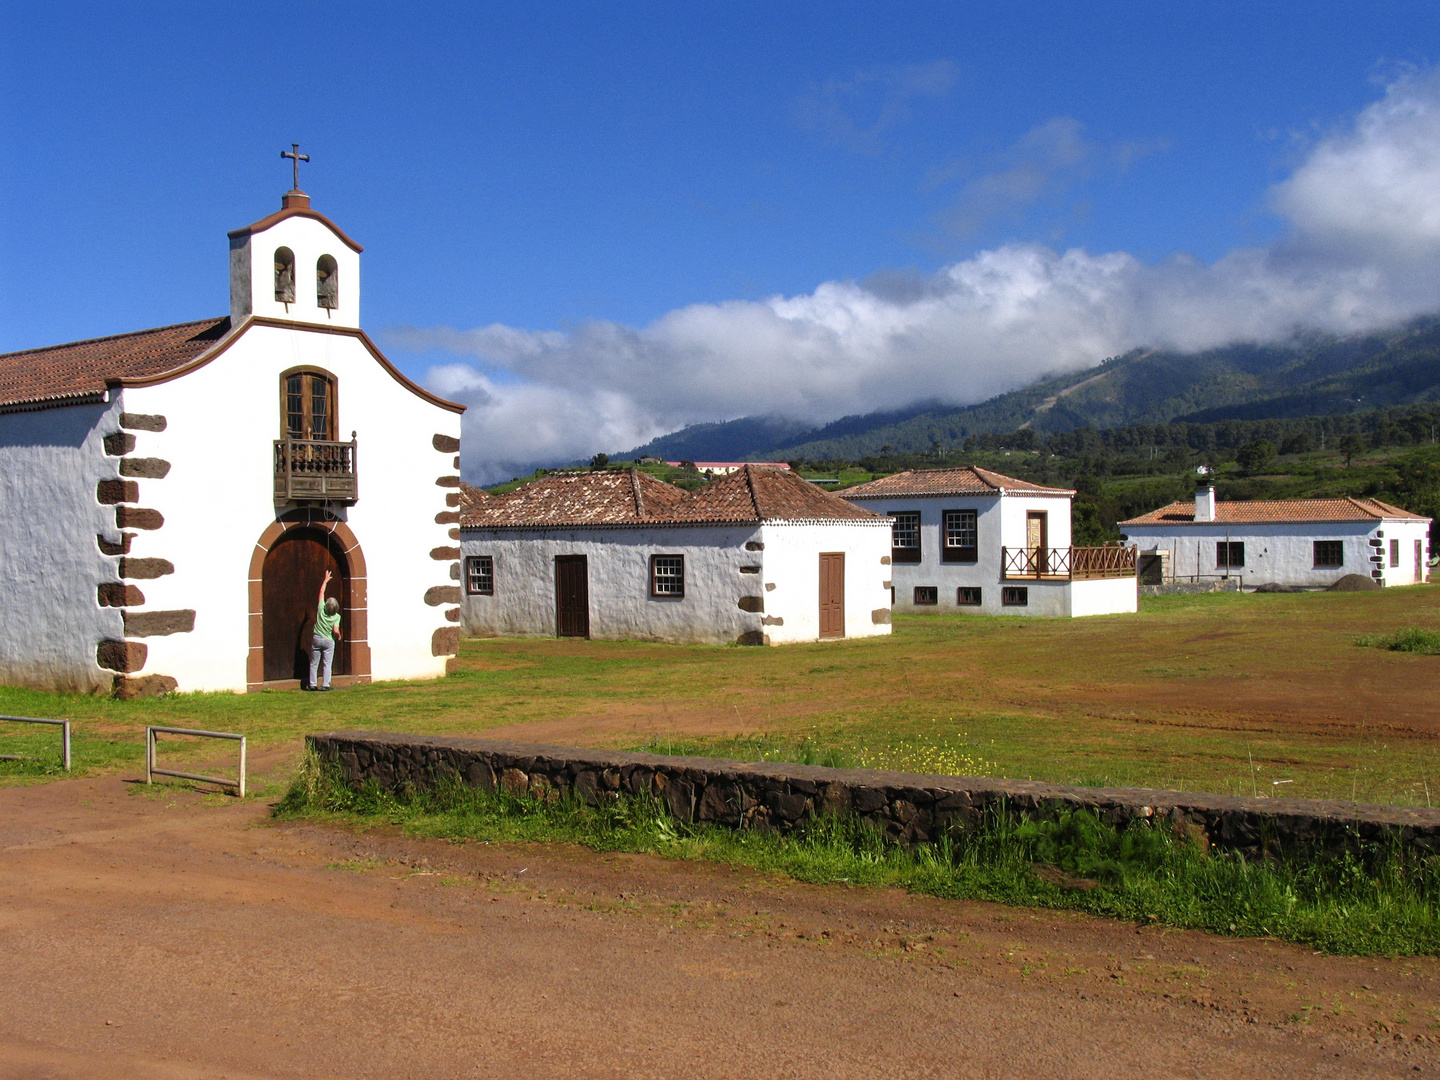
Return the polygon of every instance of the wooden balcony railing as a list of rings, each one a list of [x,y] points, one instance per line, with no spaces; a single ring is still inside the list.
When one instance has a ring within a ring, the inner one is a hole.
[[[1006,579],[1037,579],[1070,580],[1129,577],[1136,575],[1137,549],[1133,546],[1106,545],[1097,547],[1035,548],[1016,548],[1002,547],[1002,577]]]
[[[274,499],[277,505],[293,501],[319,501],[353,503],[358,500],[357,461],[357,444],[352,431],[352,440],[348,442],[288,439],[274,440]]]

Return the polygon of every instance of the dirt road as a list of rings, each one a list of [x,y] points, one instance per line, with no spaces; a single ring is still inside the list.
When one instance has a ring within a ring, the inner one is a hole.
[[[180,1078],[743,1077],[1440,1077],[1440,962],[1336,959],[1278,943],[1233,941],[1065,915],[911,897],[902,893],[798,885],[726,868],[560,849],[407,840],[391,833],[268,824],[266,805],[175,788],[147,790],[113,777],[0,790],[0,1076],[8,1078]]]

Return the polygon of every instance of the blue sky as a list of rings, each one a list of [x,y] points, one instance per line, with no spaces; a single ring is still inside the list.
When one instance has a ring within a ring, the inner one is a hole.
[[[1197,347],[1234,337],[1274,337],[1304,324],[1341,332],[1440,307],[1437,246],[1407,240],[1407,219],[1429,220],[1436,80],[1438,10],[1428,3],[773,4],[321,5],[300,2],[158,6],[5,4],[0,9],[0,195],[0,351],[219,315],[227,309],[225,232],[274,210],[290,176],[277,153],[297,139],[314,158],[301,177],[315,204],[366,246],[363,322],[403,369],[468,403],[466,471],[483,479],[547,459],[618,449],[684,423],[773,410],[816,420],[932,394],[965,401],[1141,343]],[[1354,220],[1355,206],[1388,202],[1390,220]]]

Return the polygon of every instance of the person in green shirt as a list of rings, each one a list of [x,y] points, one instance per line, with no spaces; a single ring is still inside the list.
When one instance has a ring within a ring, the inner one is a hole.
[[[331,677],[335,646],[342,637],[340,626],[342,617],[339,600],[333,597],[326,598],[325,591],[333,576],[327,569],[319,590],[316,618],[313,629],[308,690],[330,691]],[[317,685],[323,667],[323,683]]]

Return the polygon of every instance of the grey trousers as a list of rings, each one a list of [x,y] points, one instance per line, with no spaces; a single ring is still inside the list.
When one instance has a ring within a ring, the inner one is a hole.
[[[313,635],[310,659],[309,686],[313,689],[320,685],[330,687],[331,676],[335,646],[334,637]],[[323,661],[323,683],[317,682],[317,677]]]

